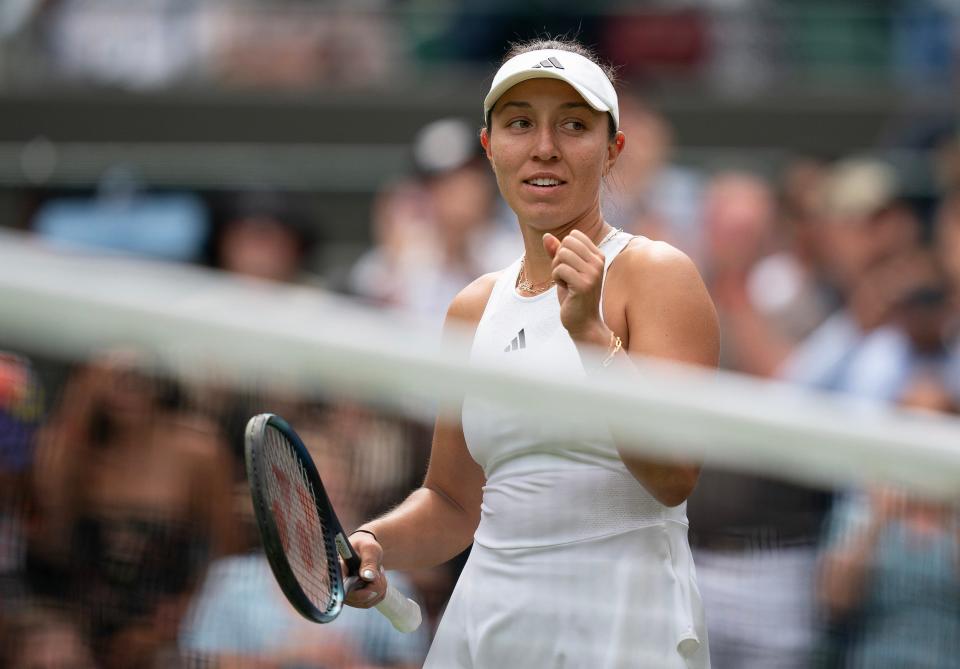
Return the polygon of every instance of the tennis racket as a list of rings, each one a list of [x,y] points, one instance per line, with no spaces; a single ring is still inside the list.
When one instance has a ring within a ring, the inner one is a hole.
[[[345,596],[363,585],[358,575],[361,563],[336,516],[311,457],[300,438],[282,418],[273,414],[258,414],[248,421],[245,434],[245,459],[258,528],[270,566],[284,594],[297,611],[309,620],[319,623],[330,623],[341,613]],[[421,624],[421,613],[418,605],[388,585],[385,597],[376,607],[400,632],[411,632]],[[338,556],[343,559],[347,572],[344,580]]]

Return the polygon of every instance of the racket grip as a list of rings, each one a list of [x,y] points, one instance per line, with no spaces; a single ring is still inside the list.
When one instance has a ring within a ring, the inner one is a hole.
[[[421,611],[418,604],[401,593],[393,586],[388,584],[385,598],[374,607],[388,619],[396,630],[405,633],[413,632],[420,626],[422,619]]]

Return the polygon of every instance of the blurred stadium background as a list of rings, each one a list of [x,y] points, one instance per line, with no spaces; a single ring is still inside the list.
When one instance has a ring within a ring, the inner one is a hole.
[[[439,326],[449,299],[474,276],[504,266],[521,251],[516,230],[478,151],[481,99],[507,42],[547,34],[576,35],[618,67],[627,149],[604,194],[607,219],[626,230],[673,242],[697,261],[721,314],[724,368],[887,405],[953,415],[960,405],[960,115],[960,5],[953,0],[693,0],[506,3],[502,1],[4,0],[0,3],[0,230],[53,248],[169,262],[329,292]],[[458,566],[396,576],[426,607],[428,622],[420,634],[401,638],[378,618],[349,611],[332,627],[299,626],[274,589],[251,532],[240,457],[242,425],[253,412],[275,410],[297,425],[332,478],[348,526],[388,507],[417,485],[427,460],[430,427],[420,414],[223,379],[152,377],[139,366],[157,352],[110,346],[87,357],[34,346],[0,312],[0,666],[15,669],[175,667],[419,667]],[[956,509],[878,484],[839,489],[707,467],[688,510],[717,669],[753,667],[956,667],[960,661],[960,526]]]

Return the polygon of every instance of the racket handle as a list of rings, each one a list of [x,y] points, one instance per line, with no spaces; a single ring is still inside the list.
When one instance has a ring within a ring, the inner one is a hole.
[[[388,619],[396,630],[405,633],[413,632],[420,626],[422,619],[421,611],[418,604],[401,593],[393,586],[388,584],[385,598],[374,607]]]

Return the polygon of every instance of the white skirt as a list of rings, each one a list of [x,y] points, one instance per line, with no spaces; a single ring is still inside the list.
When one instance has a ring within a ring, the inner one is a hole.
[[[446,609],[424,667],[430,669],[598,668],[709,669],[709,657],[703,612],[684,524],[665,522],[624,533],[565,545],[519,549],[492,549],[475,544]]]

